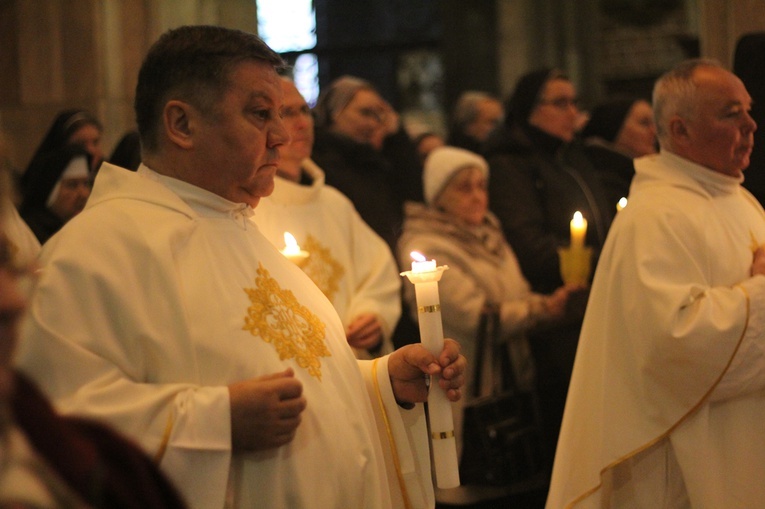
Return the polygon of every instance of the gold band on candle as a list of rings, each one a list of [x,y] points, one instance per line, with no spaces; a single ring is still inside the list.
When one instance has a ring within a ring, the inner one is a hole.
[[[437,305],[423,306],[418,307],[418,312],[421,313],[427,313],[440,312],[441,308],[440,304],[435,304]]]
[[[445,439],[452,438],[455,436],[453,430],[445,432],[431,432],[431,438],[434,440],[440,440]]]

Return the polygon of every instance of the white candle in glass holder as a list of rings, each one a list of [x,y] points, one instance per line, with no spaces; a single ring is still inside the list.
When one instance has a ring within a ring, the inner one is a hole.
[[[453,416],[451,403],[438,383],[440,376],[434,376],[431,383],[428,399],[428,414],[431,438],[431,445],[436,476],[436,483],[439,488],[452,488],[460,485]],[[414,283],[418,313],[418,321],[422,345],[436,357],[443,351],[444,339],[438,290],[438,282],[447,266],[437,267],[435,260],[428,260],[419,253],[412,251],[411,255],[414,260],[411,271],[400,273]]]

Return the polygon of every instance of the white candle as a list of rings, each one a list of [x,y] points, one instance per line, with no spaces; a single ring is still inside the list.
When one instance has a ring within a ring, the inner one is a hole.
[[[587,220],[582,215],[580,211],[576,211],[570,223],[571,243],[571,249],[584,247],[587,228]]]
[[[284,233],[285,246],[281,251],[282,254],[298,266],[302,266],[308,258],[309,254],[308,252],[301,249],[293,235],[289,231]]]
[[[451,403],[438,383],[440,376],[433,376],[428,399],[428,412],[433,458],[436,475],[436,485],[443,489],[456,487],[460,485],[452,409]],[[411,256],[416,260],[412,264],[412,271],[402,272],[401,276],[406,276],[415,286],[416,299],[418,310],[418,321],[422,345],[435,356],[439,356],[443,349],[444,341],[438,290],[438,282],[447,266],[437,267],[435,260],[427,260],[417,252],[412,252]]]

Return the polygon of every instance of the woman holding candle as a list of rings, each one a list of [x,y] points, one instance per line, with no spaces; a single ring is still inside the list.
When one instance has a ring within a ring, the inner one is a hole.
[[[492,210],[502,223],[505,235],[517,254],[522,270],[536,291],[549,292],[561,285],[557,248],[570,244],[570,221],[577,210],[588,222],[586,244],[597,250],[602,244],[615,211],[615,204],[608,202],[596,174],[577,137],[581,116],[575,87],[565,74],[558,70],[544,69],[527,74],[521,78],[507,104],[505,122],[494,131],[487,142],[485,155],[492,171],[492,184],[489,190]]]
[[[448,265],[449,269],[440,280],[439,288],[444,334],[459,341],[469,364],[467,373],[473,373],[476,355],[475,341],[481,314],[486,305],[498,305],[502,332],[519,386],[528,387],[534,383],[534,366],[524,332],[537,324],[562,316],[570,289],[560,288],[548,296],[532,292],[529,284],[523,276],[513,251],[505,239],[498,221],[488,209],[488,165],[483,158],[466,150],[447,146],[434,149],[426,160],[423,176],[425,203],[407,203],[403,233],[397,246],[401,270],[409,270],[412,266],[411,251],[417,251],[441,265]],[[414,286],[406,284],[403,289],[412,317],[417,315]],[[461,439],[462,403],[455,407],[455,433],[459,445]],[[469,400],[472,389],[470,379],[462,400]]]
[[[582,123],[582,114],[578,107],[577,91],[573,83],[563,72],[553,69],[541,69],[522,76],[506,105],[505,123],[494,130],[487,141],[485,154],[492,173],[492,184],[489,188],[491,207],[501,223],[507,240],[513,247],[523,274],[536,292],[549,293],[562,284],[559,248],[569,248],[571,242],[570,221],[577,210],[588,223],[585,245],[593,250],[590,267],[595,267],[598,254],[616,210],[615,203],[610,202],[577,136]],[[538,385],[542,409],[548,428],[546,432],[549,450],[554,450],[556,444],[587,297],[586,291],[572,295],[565,320],[558,326],[530,335],[529,339],[538,370]]]

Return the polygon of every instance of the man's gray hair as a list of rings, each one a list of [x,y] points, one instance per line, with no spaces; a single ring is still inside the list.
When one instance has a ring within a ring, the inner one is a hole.
[[[723,68],[717,60],[700,58],[683,61],[661,76],[655,83],[652,100],[653,105],[654,119],[657,131],[657,136],[660,146],[664,148],[670,146],[669,123],[673,116],[677,115],[686,118],[693,118],[696,114],[696,95],[698,87],[694,79],[697,68],[706,67]]]
[[[369,90],[377,93],[376,88],[368,81],[354,76],[344,75],[335,80],[321,93],[313,110],[313,114],[316,128],[327,128],[333,125],[335,116],[344,109],[353,99],[360,90]]]
[[[462,93],[459,97],[452,112],[451,123],[451,130],[461,132],[466,126],[477,119],[479,113],[478,104],[484,101],[500,101],[496,97],[488,93],[474,90],[470,90]]]

